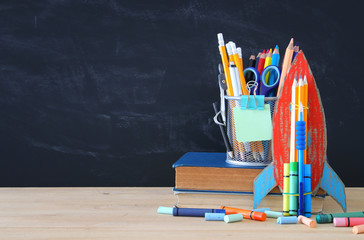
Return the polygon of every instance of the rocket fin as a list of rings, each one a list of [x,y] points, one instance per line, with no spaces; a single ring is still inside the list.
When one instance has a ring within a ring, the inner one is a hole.
[[[321,180],[321,188],[325,191],[326,191],[328,195],[332,196],[335,201],[341,206],[344,212],[346,212],[346,198],[345,187],[343,183],[336,173],[334,171],[329,165],[326,160],[324,164],[322,179]]]
[[[254,208],[257,208],[262,200],[273,188],[277,186],[274,175],[274,165],[270,164],[255,178],[254,183]]]

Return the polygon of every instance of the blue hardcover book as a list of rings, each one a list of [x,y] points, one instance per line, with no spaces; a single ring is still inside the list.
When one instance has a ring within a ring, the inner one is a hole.
[[[253,183],[255,178],[262,170],[265,166],[246,166],[230,164],[226,162],[226,153],[193,152],[188,152],[181,157],[178,161],[173,164],[173,168],[175,168],[176,174],[175,187],[174,189],[175,193],[187,192],[194,193],[206,193],[253,194]]]

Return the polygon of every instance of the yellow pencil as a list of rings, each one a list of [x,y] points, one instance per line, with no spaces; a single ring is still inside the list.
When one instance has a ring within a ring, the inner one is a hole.
[[[232,49],[232,54],[234,61],[235,65],[238,67],[240,84],[241,86],[243,95],[249,95],[249,93],[246,87],[246,81],[243,72],[242,61],[239,57],[238,50],[237,52],[236,44],[233,42],[229,42]]]
[[[227,85],[227,92],[229,96],[233,96],[233,91],[230,74],[229,69],[229,62],[227,57],[226,48],[224,42],[223,35],[224,34],[220,33],[218,34],[217,34],[219,46],[220,56],[221,54],[222,63],[224,71],[226,81]]]
[[[277,95],[278,96],[280,95],[280,91],[282,87],[286,76],[291,65],[291,63],[293,55],[293,47],[294,49],[293,43],[293,39],[292,37],[289,44],[287,47],[282,65],[282,70],[280,79],[278,88]]]
[[[271,65],[272,61],[272,49],[270,49],[266,57],[264,67],[265,68]],[[265,78],[267,84],[269,84],[270,73],[268,72],[266,76],[266,80]]]

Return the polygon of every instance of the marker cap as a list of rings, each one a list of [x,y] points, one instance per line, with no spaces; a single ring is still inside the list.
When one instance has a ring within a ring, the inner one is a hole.
[[[329,223],[333,221],[332,216],[329,214],[320,214],[316,216],[316,219],[317,223]]]
[[[347,227],[348,225],[347,218],[334,218],[333,222],[335,227]]]

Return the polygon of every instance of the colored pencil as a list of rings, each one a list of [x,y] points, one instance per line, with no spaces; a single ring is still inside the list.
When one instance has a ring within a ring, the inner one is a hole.
[[[293,51],[292,62],[293,62],[295,58],[299,51],[299,45],[295,45]]]
[[[291,38],[290,42],[287,47],[282,65],[282,70],[279,84],[277,94],[278,97],[281,94],[280,91],[282,87],[286,76],[291,65],[292,58],[293,54],[293,38]]]
[[[266,57],[264,67],[265,68],[271,65],[272,61],[272,49],[270,49]],[[266,76],[266,79],[265,80],[268,85],[269,83],[270,73],[268,72]]]
[[[259,64],[259,60],[263,52],[263,50],[259,51],[258,55],[257,53],[255,68],[257,69]]]
[[[257,69],[260,74],[261,74],[264,68],[265,60],[267,54],[265,52],[265,50],[264,50],[259,59],[258,67]]]

